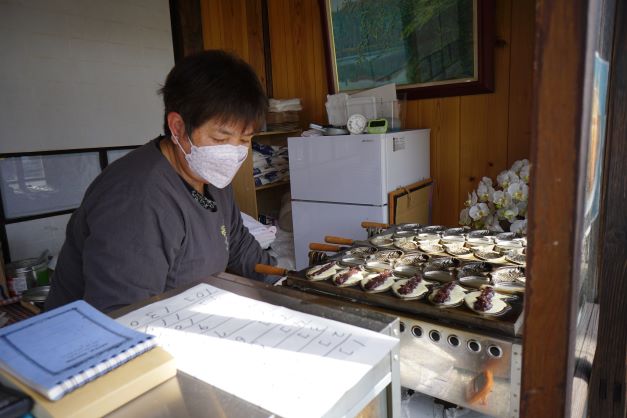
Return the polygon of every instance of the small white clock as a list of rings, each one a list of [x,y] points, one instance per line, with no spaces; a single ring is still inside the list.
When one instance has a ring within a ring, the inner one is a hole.
[[[352,134],[360,134],[364,132],[366,128],[367,122],[366,117],[360,114],[354,114],[350,116],[347,122],[347,127],[348,131]]]

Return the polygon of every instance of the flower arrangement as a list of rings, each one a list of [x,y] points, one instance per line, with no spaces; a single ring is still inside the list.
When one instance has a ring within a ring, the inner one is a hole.
[[[520,235],[526,234],[527,220],[528,184],[529,184],[530,164],[526,158],[515,162],[510,169],[501,172],[497,177],[495,186],[491,178],[483,177],[476,190],[468,194],[468,199],[465,203],[465,208],[461,211],[459,224],[479,229],[487,229],[502,232],[507,229]]]

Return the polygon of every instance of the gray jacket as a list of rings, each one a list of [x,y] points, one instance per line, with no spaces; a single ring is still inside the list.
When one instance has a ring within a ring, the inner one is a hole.
[[[218,208],[216,212],[203,208],[192,196],[186,185],[159,150],[157,138],[107,167],[88,188],[81,205],[74,213],[68,223],[65,242],[59,255],[46,308],[50,309],[81,298],[102,311],[109,311],[226,270],[249,278],[264,279],[253,270],[256,263],[274,264],[273,258],[261,248],[243,224],[239,210],[234,200],[231,185],[221,190],[209,184],[208,189]]]

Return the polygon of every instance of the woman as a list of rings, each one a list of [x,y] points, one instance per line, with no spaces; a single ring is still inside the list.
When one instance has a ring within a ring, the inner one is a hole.
[[[265,116],[267,100],[255,72],[245,62],[222,51],[207,51],[184,59],[171,70],[161,91],[165,106],[164,125],[165,135],[155,139],[107,167],[88,188],[81,205],[74,213],[67,227],[66,240],[60,253],[46,306],[47,310],[81,298],[106,312],[226,270],[248,277],[263,279],[253,271],[256,263],[274,264],[272,257],[263,250],[244,226],[229,184],[247,155],[252,133],[259,127]]]

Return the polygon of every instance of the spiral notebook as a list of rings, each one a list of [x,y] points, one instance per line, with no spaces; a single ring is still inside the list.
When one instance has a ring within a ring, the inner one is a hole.
[[[153,336],[133,330],[122,325],[105,315],[83,301],[78,301],[0,329],[0,368],[51,400],[58,400],[68,393],[115,368],[155,346],[157,342]]]

